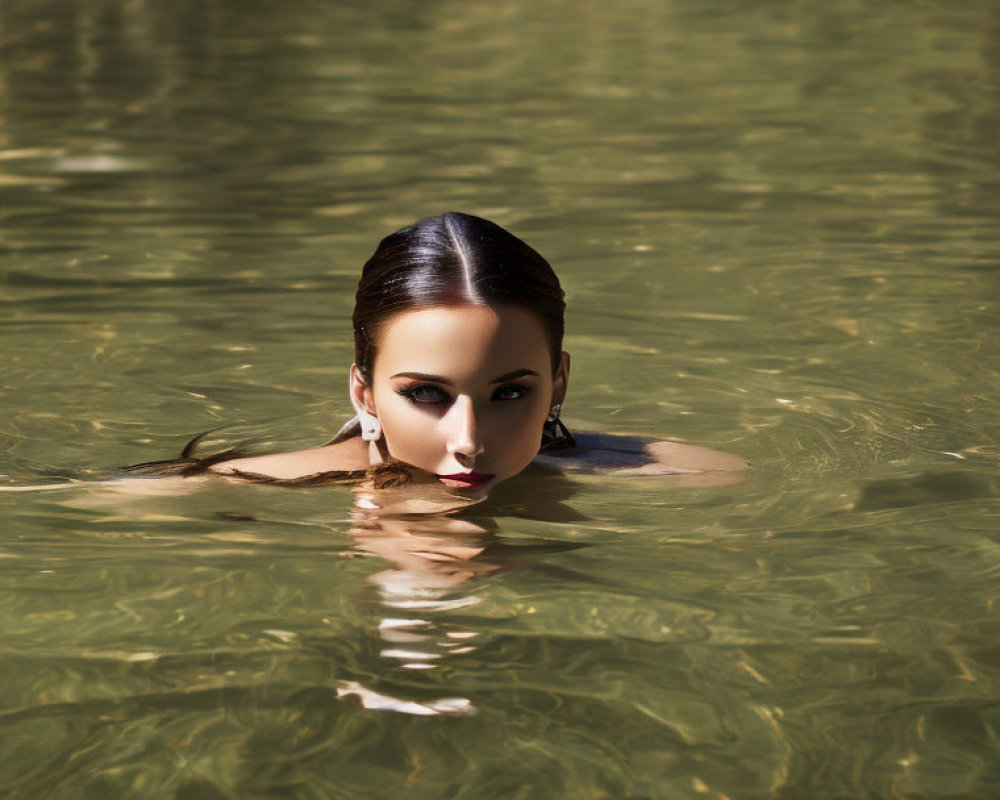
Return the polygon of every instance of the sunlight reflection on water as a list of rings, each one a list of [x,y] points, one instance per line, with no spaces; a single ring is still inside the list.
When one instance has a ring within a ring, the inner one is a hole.
[[[234,5],[46,1],[0,5],[0,453],[0,627],[5,680],[0,691],[0,783],[12,797],[174,796],[703,798],[996,797],[998,481],[998,214],[997,10],[990,2],[816,6],[634,1],[612,6],[506,3]],[[175,455],[189,436],[212,428],[211,446],[266,450],[323,443],[351,412],[343,385],[351,358],[350,311],[359,266],[388,230],[451,207],[497,218],[553,260],[568,291],[573,380],[565,416],[576,429],[683,439],[743,455],[753,466],[742,485],[701,487],[608,475],[544,474],[500,488],[486,504],[434,523],[387,519],[362,525],[350,491],[107,479],[123,464]]]

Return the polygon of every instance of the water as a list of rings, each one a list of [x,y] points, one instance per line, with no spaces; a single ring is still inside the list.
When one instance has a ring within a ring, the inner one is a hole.
[[[0,493],[0,787],[8,797],[823,798],[994,798],[999,791],[998,500],[1000,13],[992,2],[699,2],[362,4],[23,0],[0,5],[0,471],[6,484],[77,482],[48,492]],[[383,234],[418,217],[452,208],[492,217],[529,241],[554,262],[569,293],[573,381],[565,416],[576,429],[684,438],[747,456],[754,468],[742,485],[695,489],[647,479],[549,475],[509,484],[487,506],[452,520],[375,522],[354,516],[349,491],[192,483],[151,496],[91,483],[121,465],[176,454],[188,435],[223,425],[214,440],[273,449],[322,443],[348,414],[349,310],[358,268]]]

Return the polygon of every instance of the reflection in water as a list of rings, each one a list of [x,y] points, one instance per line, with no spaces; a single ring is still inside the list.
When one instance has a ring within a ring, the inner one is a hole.
[[[435,620],[436,614],[478,604],[472,579],[499,569],[499,565],[481,557],[491,533],[481,524],[448,515],[476,501],[471,498],[429,485],[412,485],[383,491],[359,490],[350,530],[359,551],[385,559],[391,566],[370,576],[369,582],[377,591],[378,634],[383,642],[379,657],[407,670],[431,670],[444,659],[474,652],[478,631],[450,627]],[[359,697],[364,708],[389,710],[418,715],[475,713],[475,708],[468,698],[449,697],[417,703],[375,692],[355,682],[341,682],[337,695]]]
[[[430,670],[452,665],[453,659],[475,653],[483,632],[447,620],[450,613],[482,602],[476,592],[481,580],[512,564],[530,550],[545,553],[576,549],[582,545],[571,543],[507,546],[498,539],[495,519],[479,515],[475,520],[454,515],[479,501],[434,485],[419,484],[379,491],[356,490],[358,502],[352,512],[350,532],[359,552],[384,559],[390,565],[367,578],[377,597],[374,609],[381,643],[379,659],[406,670]],[[474,714],[475,708],[468,698],[447,697],[418,703],[378,693],[355,682],[341,682],[338,695],[360,697],[363,707],[417,714]],[[540,493],[547,501],[537,510],[564,516],[569,509],[553,499],[564,496],[570,484],[557,478]],[[485,507],[490,510],[497,508],[495,499]]]
[[[19,490],[1,487],[0,630],[3,646],[0,782],[11,796],[444,797],[996,797],[997,663],[998,256],[1000,5],[986,0],[951,3],[640,1],[625,4],[463,3],[71,0],[0,3],[0,384],[0,469]],[[447,207],[481,212],[511,226],[557,263],[568,292],[574,373],[570,419],[594,431],[686,438],[749,456],[755,467],[742,486],[711,490],[581,474],[573,506],[594,518],[577,526],[572,507],[546,517],[527,507],[552,484],[536,479],[447,520],[472,522],[486,532],[405,529],[407,521],[355,518],[358,539],[342,536],[351,501],[336,491],[207,485],[195,493],[153,498],[82,480],[174,447],[181,433],[234,423],[263,438],[261,448],[322,442],[348,413],[341,372],[351,359],[350,309],[358,268],[379,234]],[[544,559],[528,542],[551,522],[545,543],[594,542],[590,552]],[[81,483],[23,492],[19,485],[71,475]],[[466,708],[471,698],[479,714],[456,721],[422,717]]]
[[[485,527],[470,521],[443,516],[406,517],[377,516],[368,511],[358,510],[351,529],[359,550],[386,559],[392,567],[372,575],[369,580],[377,590],[383,615],[378,627],[384,646],[381,655],[409,669],[431,669],[444,656],[465,654],[475,650],[476,631],[446,628],[435,623],[434,614],[478,604],[474,579],[499,569],[500,565],[482,557],[490,534]]]
[[[372,710],[388,710],[420,716],[429,716],[441,714],[464,715],[475,713],[475,709],[466,698],[446,698],[420,703],[398,699],[369,690],[352,681],[344,681],[337,689],[338,697],[358,697],[363,707]]]

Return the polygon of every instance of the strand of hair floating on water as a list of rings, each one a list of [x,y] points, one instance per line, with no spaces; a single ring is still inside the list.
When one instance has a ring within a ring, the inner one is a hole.
[[[231,448],[221,452],[199,457],[194,457],[194,452],[197,446],[203,438],[218,429],[213,429],[201,433],[192,438],[184,447],[179,458],[148,462],[122,467],[122,472],[155,476],[176,476],[187,477],[206,472],[215,464],[232,459],[243,457],[244,453],[237,448]]]
[[[400,461],[389,460],[384,463],[360,470],[335,470],[319,472],[292,478],[279,478],[269,475],[236,469],[219,475],[251,483],[290,487],[305,487],[344,484],[361,484],[370,488],[380,489],[398,487],[409,483],[413,480],[409,468]],[[213,465],[243,456],[236,447],[231,449],[201,457],[193,456],[198,443],[211,431],[206,431],[193,438],[185,445],[179,458],[137,464],[121,468],[124,473],[164,477],[170,476],[189,477],[206,473]],[[347,423],[338,433],[334,440],[342,441],[355,435],[356,418]]]
[[[293,478],[277,478],[272,476],[235,469],[222,475],[251,483],[288,487],[312,487],[330,485],[357,484],[363,488],[376,489],[396,488],[412,483],[412,475],[408,466],[399,461],[390,461],[362,470],[336,470],[319,472]]]
[[[333,438],[326,442],[324,446],[336,444],[360,435],[361,431],[361,427],[359,418],[356,414],[344,424],[337,432]]]

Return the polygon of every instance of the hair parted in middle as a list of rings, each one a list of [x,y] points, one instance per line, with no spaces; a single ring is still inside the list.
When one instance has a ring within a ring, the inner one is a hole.
[[[425,219],[385,237],[364,267],[357,291],[353,318],[355,345],[355,361],[364,379],[370,381],[381,327],[390,316],[401,312],[438,305],[472,304],[517,306],[535,315],[546,333],[554,372],[558,367],[562,349],[565,307],[564,294],[557,277],[548,262],[536,251],[520,239],[494,223],[482,218],[457,212],[448,213]]]

